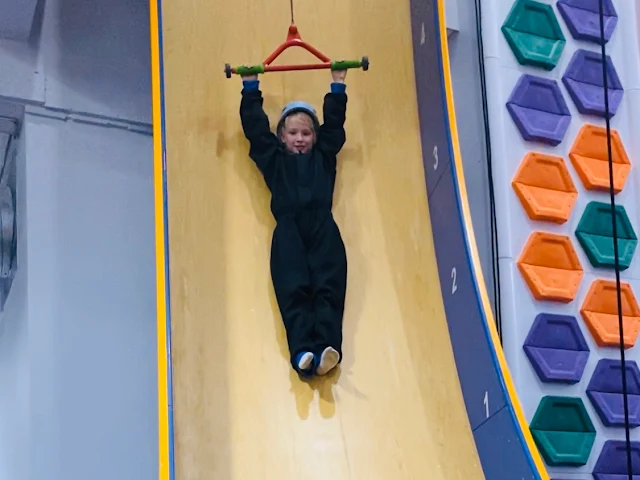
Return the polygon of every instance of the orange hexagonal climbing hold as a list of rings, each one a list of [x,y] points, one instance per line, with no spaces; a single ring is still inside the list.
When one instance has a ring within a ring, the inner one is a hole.
[[[575,168],[583,183],[588,190],[609,190],[609,173],[606,128],[588,124],[581,128],[572,146],[569,156]],[[611,139],[614,181],[614,190],[617,194],[623,189],[631,169],[631,165],[620,136],[617,130],[611,129]]]
[[[543,232],[533,232],[525,245],[518,262],[518,267],[532,293],[537,300],[557,301],[567,303],[573,300],[576,294],[583,276],[583,271],[576,253],[568,236]]]
[[[591,285],[580,311],[596,343],[601,347],[619,347],[620,337],[618,318],[616,282],[611,280],[597,279]],[[624,338],[624,348],[629,348],[635,345],[640,329],[640,308],[629,283],[621,282],[621,292]]]
[[[524,158],[512,181],[512,185],[530,219],[542,221],[548,221],[561,224],[567,221],[570,216],[577,197],[577,191],[562,157],[539,153],[530,152]]]

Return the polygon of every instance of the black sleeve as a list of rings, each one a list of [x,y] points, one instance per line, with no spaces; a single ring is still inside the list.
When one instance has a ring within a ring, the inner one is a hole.
[[[342,148],[346,140],[346,134],[344,128],[346,116],[347,94],[330,92],[326,94],[324,98],[323,113],[324,124],[319,128],[318,141],[318,148],[327,154],[334,156],[338,154]]]
[[[241,121],[244,133],[250,144],[249,156],[253,160],[268,182],[275,168],[275,163],[276,153],[279,147],[277,138],[270,128],[269,120],[263,109],[263,98],[260,90],[243,88],[240,109],[240,113]]]

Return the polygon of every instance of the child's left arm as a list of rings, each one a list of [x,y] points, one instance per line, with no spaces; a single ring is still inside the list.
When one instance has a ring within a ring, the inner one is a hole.
[[[326,94],[324,98],[323,113],[324,122],[320,127],[318,137],[318,147],[325,152],[331,155],[337,155],[342,148],[346,140],[346,136],[344,125],[346,118],[346,109],[347,101],[346,86],[344,82],[346,74],[346,70],[332,71],[332,77],[331,92]]]

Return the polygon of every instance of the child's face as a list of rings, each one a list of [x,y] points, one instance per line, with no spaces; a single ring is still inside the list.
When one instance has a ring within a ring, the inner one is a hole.
[[[288,116],[285,120],[284,127],[282,128],[281,139],[291,153],[306,153],[310,151],[315,141],[315,133],[313,127],[313,123],[310,117],[303,113],[298,113]]]

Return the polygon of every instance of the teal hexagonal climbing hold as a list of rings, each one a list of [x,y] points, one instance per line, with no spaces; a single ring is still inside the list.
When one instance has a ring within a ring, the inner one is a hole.
[[[577,397],[545,396],[541,401],[530,425],[530,429],[535,443],[546,463],[551,466],[578,466],[587,464],[595,439],[596,431],[581,398]]]
[[[538,67],[548,71],[552,70],[557,64],[563,51],[566,41],[551,5],[532,0],[516,0],[509,13],[502,27],[502,31],[515,56],[520,64]]]
[[[575,233],[592,266],[599,268],[615,268],[615,259],[611,205],[607,203],[592,201],[586,207]],[[626,270],[630,265],[637,246],[638,240],[624,206],[617,204],[615,210],[617,243],[618,247],[619,265],[621,270]]]

